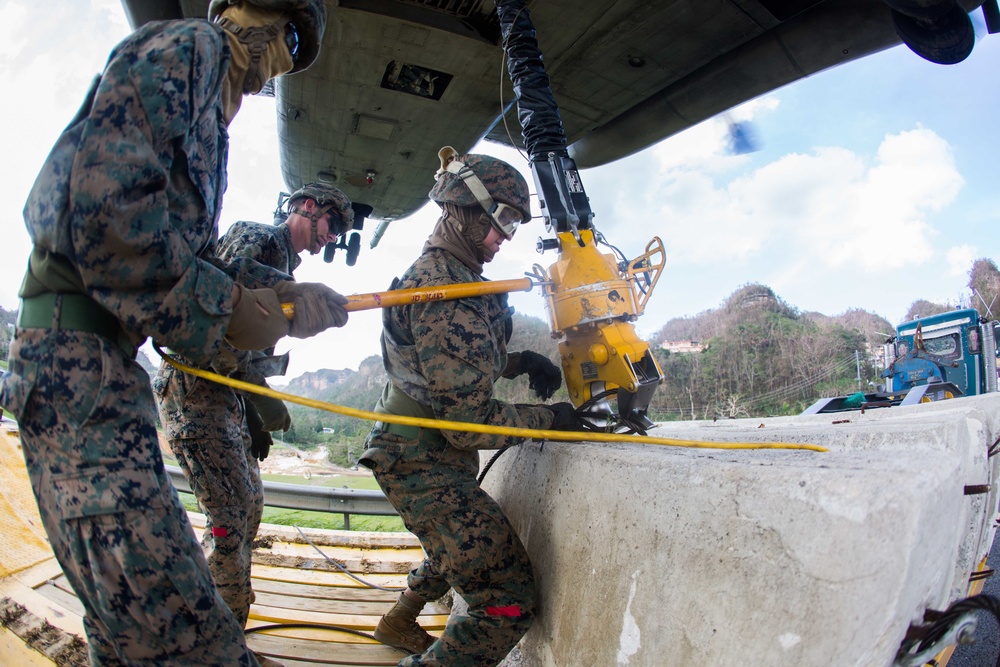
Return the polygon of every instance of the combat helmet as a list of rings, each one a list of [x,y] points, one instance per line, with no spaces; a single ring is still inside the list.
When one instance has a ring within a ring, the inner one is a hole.
[[[289,16],[288,23],[280,27],[284,29],[286,42],[293,57],[293,66],[289,73],[293,74],[309,67],[317,58],[324,35],[327,16],[324,0],[211,0],[209,7],[209,20],[216,21],[229,6],[246,2],[265,9],[279,11]]]
[[[525,179],[513,166],[499,159],[486,155],[476,154],[458,155],[454,148],[447,146],[438,151],[441,167],[435,174],[436,183],[429,193],[429,199],[441,203],[450,203],[460,206],[481,206],[489,215],[495,228],[508,239],[512,237],[517,225],[530,219],[529,191]]]
[[[291,194],[287,200],[290,211],[294,211],[312,220],[313,234],[315,243],[316,226],[319,219],[329,211],[331,222],[331,230],[338,236],[345,234],[352,228],[354,220],[354,212],[349,199],[343,192],[329,184],[318,182],[313,182],[303,186]],[[305,198],[314,199],[318,205],[317,211],[311,216],[302,211],[297,211],[295,204]]]

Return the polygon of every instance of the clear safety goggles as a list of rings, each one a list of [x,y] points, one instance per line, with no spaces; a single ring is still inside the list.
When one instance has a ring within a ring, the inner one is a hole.
[[[502,202],[494,202],[492,210],[487,209],[493,227],[508,240],[512,238],[519,224],[523,222],[521,213],[516,209]]]
[[[489,216],[493,227],[508,240],[512,238],[517,227],[523,220],[522,214],[515,208],[504,203],[495,201],[475,172],[464,163],[456,159],[450,162],[444,170],[462,178],[466,185]],[[436,178],[440,175],[441,171],[439,171]]]
[[[300,55],[300,44],[301,44],[298,27],[290,21],[285,24],[285,42],[291,56],[294,65],[298,60]]]

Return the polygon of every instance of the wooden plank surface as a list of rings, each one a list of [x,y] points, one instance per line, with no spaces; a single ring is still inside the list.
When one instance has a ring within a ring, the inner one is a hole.
[[[263,579],[256,576],[256,568],[254,568],[253,587],[254,591],[298,596],[308,598],[349,600],[386,603],[393,603],[398,597],[400,591],[385,591],[372,588],[363,588],[359,586],[332,586]]]
[[[326,570],[304,569],[259,563],[255,563],[252,569],[254,579],[308,583],[320,586],[332,586],[353,587],[361,589],[369,589],[367,585],[358,581],[339,570]],[[368,583],[388,588],[405,588],[407,580],[406,573],[367,573],[361,574],[351,573]]]
[[[324,665],[379,666],[394,666],[407,654],[402,651],[378,644],[351,644],[282,637],[255,633],[248,636],[248,645],[253,650],[287,665],[292,660],[309,661],[313,666],[317,663]]]
[[[45,656],[26,645],[22,639],[6,628],[0,627],[0,664],[16,667],[54,667],[55,663]]]
[[[35,589],[15,580],[8,579],[0,582],[0,597],[8,597],[24,607],[33,614],[47,621],[65,631],[85,638],[81,615],[38,593]]]
[[[399,591],[383,591],[375,589],[323,586],[260,579],[253,577],[253,588],[257,596],[258,603],[270,604],[274,606],[287,606],[273,598],[262,598],[262,595],[288,596],[297,599],[303,604],[311,604],[310,600],[329,601],[334,600],[352,604],[368,603],[378,605],[378,614],[382,613],[395,603],[399,595]],[[448,606],[442,603],[432,602],[424,606],[423,614],[447,614],[451,611]],[[272,600],[264,603],[264,599]]]
[[[384,548],[378,539],[346,540],[354,546],[335,544],[320,547],[322,555],[308,544],[273,543],[270,548],[257,548],[254,553],[253,580],[256,600],[251,608],[248,629],[271,624],[309,623],[319,627],[296,628],[288,627],[247,634],[250,647],[291,667],[367,667],[394,666],[405,654],[369,638],[380,618],[395,603],[398,591],[373,589],[331,566],[325,556],[345,564],[354,575],[371,584],[400,590],[406,586],[406,573],[421,561],[423,553],[408,542],[401,547],[386,540]],[[7,595],[40,618],[44,619],[61,629],[85,638],[82,623],[83,608],[54,558],[49,559],[0,580],[0,595]],[[45,658],[28,647],[21,647],[15,634],[0,635],[0,664],[45,665]],[[430,603],[418,619],[420,624],[432,634],[439,634],[447,622],[449,610],[445,604]],[[42,662],[27,658],[34,653]]]
[[[84,616],[85,610],[83,605],[64,579],[64,587],[57,586],[54,581],[49,581],[42,584],[35,589],[38,594],[56,604],[80,617]]]
[[[337,566],[329,561],[335,561],[351,572],[365,574],[377,573],[390,574],[405,574],[423,559],[423,553],[419,548],[397,549],[354,549],[347,547],[331,546],[316,548],[307,544],[292,544],[275,542],[269,549],[255,549],[253,553],[253,563],[329,571],[338,570]]]

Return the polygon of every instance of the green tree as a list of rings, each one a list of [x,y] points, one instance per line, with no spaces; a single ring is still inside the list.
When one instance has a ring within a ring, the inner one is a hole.
[[[1000,275],[1000,271],[993,260],[986,258],[979,258],[974,262],[969,274],[969,281],[968,286],[972,294],[971,304],[979,313],[980,317],[989,320],[996,320],[1000,314]]]

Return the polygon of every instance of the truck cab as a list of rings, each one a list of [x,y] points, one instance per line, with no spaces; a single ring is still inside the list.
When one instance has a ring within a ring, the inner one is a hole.
[[[897,327],[895,338],[888,341],[885,347],[885,369],[881,375],[886,378],[885,391],[893,393],[907,391],[917,386],[935,383],[945,383],[955,386],[958,395],[975,395],[997,391],[995,322],[981,322],[975,309],[961,309],[904,323]]]
[[[886,380],[872,393],[858,393],[846,396],[820,398],[802,414],[818,414],[923,403],[994,392],[998,390],[997,361],[997,322],[981,320],[975,309],[961,309],[904,323],[896,328],[895,335],[883,345],[884,369],[881,375]]]

